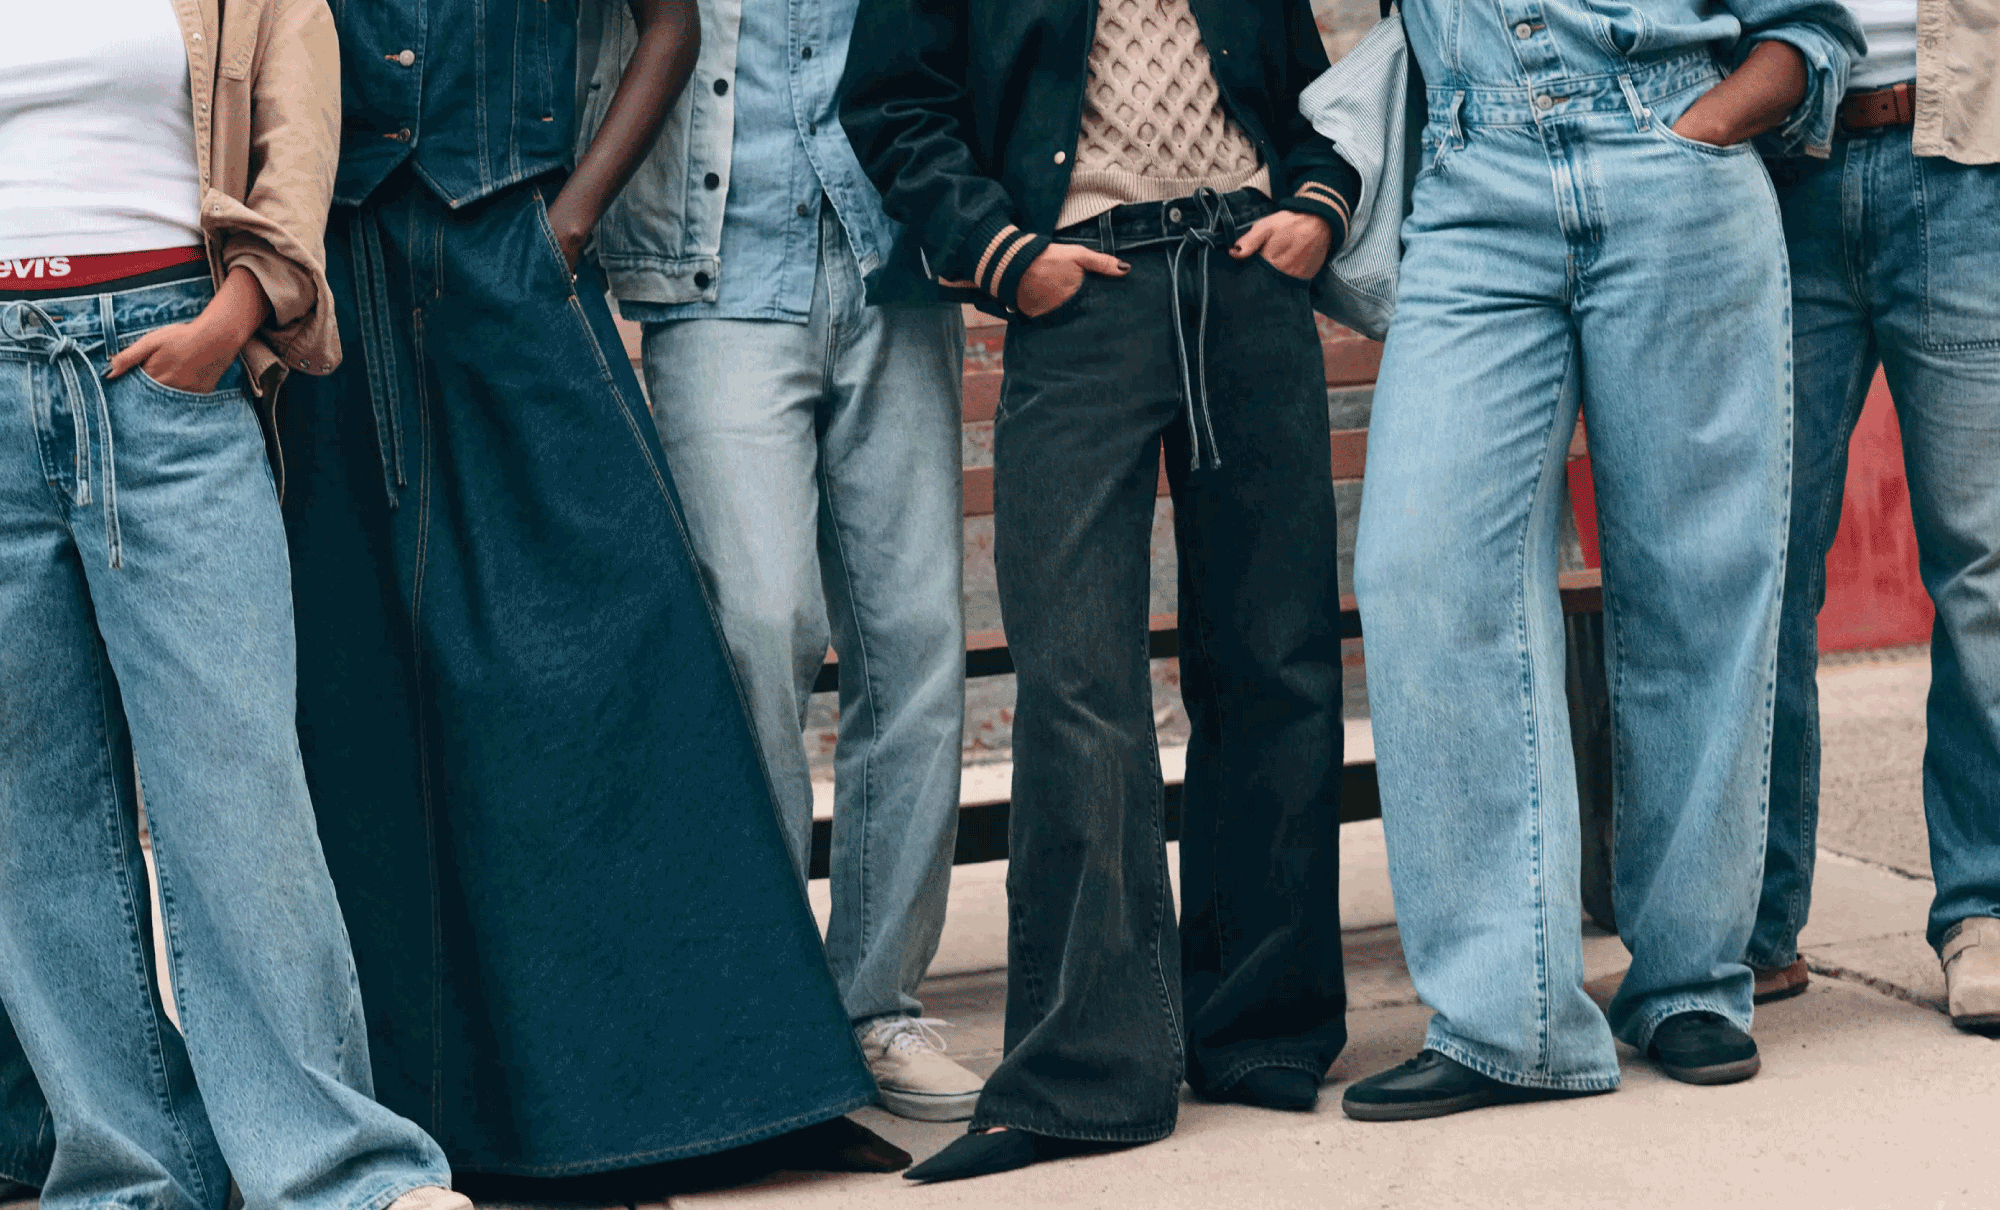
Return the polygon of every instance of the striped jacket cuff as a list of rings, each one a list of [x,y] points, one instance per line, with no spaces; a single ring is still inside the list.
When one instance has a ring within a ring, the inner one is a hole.
[[[1279,201],[1278,208],[1318,216],[1328,223],[1333,236],[1329,256],[1338,252],[1345,242],[1350,230],[1354,203],[1360,193],[1360,178],[1352,167],[1340,160],[1331,165],[1314,171],[1299,181],[1291,196]]]
[[[972,279],[975,286],[1010,309],[1015,307],[1015,298],[1020,281],[1029,266],[1051,242],[1047,237],[1026,231],[1011,223],[1005,223],[988,233],[978,248],[979,254],[974,266]]]

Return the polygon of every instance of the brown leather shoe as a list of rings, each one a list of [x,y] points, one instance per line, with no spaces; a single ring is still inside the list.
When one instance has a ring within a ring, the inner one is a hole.
[[[1806,960],[1802,956],[1788,966],[1777,968],[1765,968],[1753,967],[1754,981],[1753,1002],[1759,1005],[1794,997],[1806,991],[1810,981]]]

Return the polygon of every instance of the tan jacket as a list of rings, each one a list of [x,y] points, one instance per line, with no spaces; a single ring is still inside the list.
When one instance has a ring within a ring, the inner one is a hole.
[[[2000,0],[1919,0],[1917,23],[1917,79],[1913,150],[1918,156],[1942,156],[1964,164],[2000,163]]]
[[[338,156],[341,84],[336,30],[325,0],[173,0],[189,62],[201,199],[201,223],[212,273],[217,284],[238,265],[257,275],[274,313],[242,353],[255,391],[268,399],[290,368],[321,375],[335,369],[341,356],[332,298],[324,271],[324,236]]]

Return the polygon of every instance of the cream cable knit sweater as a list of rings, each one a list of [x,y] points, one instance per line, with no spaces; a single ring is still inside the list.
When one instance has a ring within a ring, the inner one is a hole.
[[[1207,184],[1224,193],[1247,186],[1270,192],[1269,176],[1255,146],[1227,115],[1199,29],[1186,0],[1100,0],[1097,28],[1089,62],[1081,130],[1069,190],[1056,224],[1058,228],[1092,218],[1123,203],[1180,198]]]

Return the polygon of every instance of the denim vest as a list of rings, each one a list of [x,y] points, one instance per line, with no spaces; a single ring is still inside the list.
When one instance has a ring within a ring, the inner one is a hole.
[[[862,172],[838,118],[836,98],[858,0],[700,0],[702,43],[693,78],[670,114],[658,142],[596,229],[596,253],[627,318],[649,322],[689,318],[776,319],[803,322],[809,315],[818,249],[818,219],[822,195],[834,204],[864,277],[877,273],[895,242],[897,228],[883,213],[879,194]],[[594,137],[637,41],[637,29],[625,0],[586,0],[581,27],[577,153]]]
[[[1541,109],[1560,103],[1566,81],[1627,75],[1636,67],[1689,55],[1714,55],[1725,69],[1740,62],[1758,41],[1779,40],[1797,47],[1807,64],[1808,86],[1804,100],[1761,144],[1772,153],[1827,156],[1850,60],[1863,47],[1861,29],[1839,0],[1404,0],[1404,18],[1412,51],[1431,94],[1432,109],[1468,93],[1524,93]],[[1679,114],[1660,114],[1662,121],[1676,121]]]
[[[332,0],[341,45],[343,129],[334,201],[357,206],[404,161],[449,206],[460,207],[509,185],[569,165],[574,115],[577,0]]]

